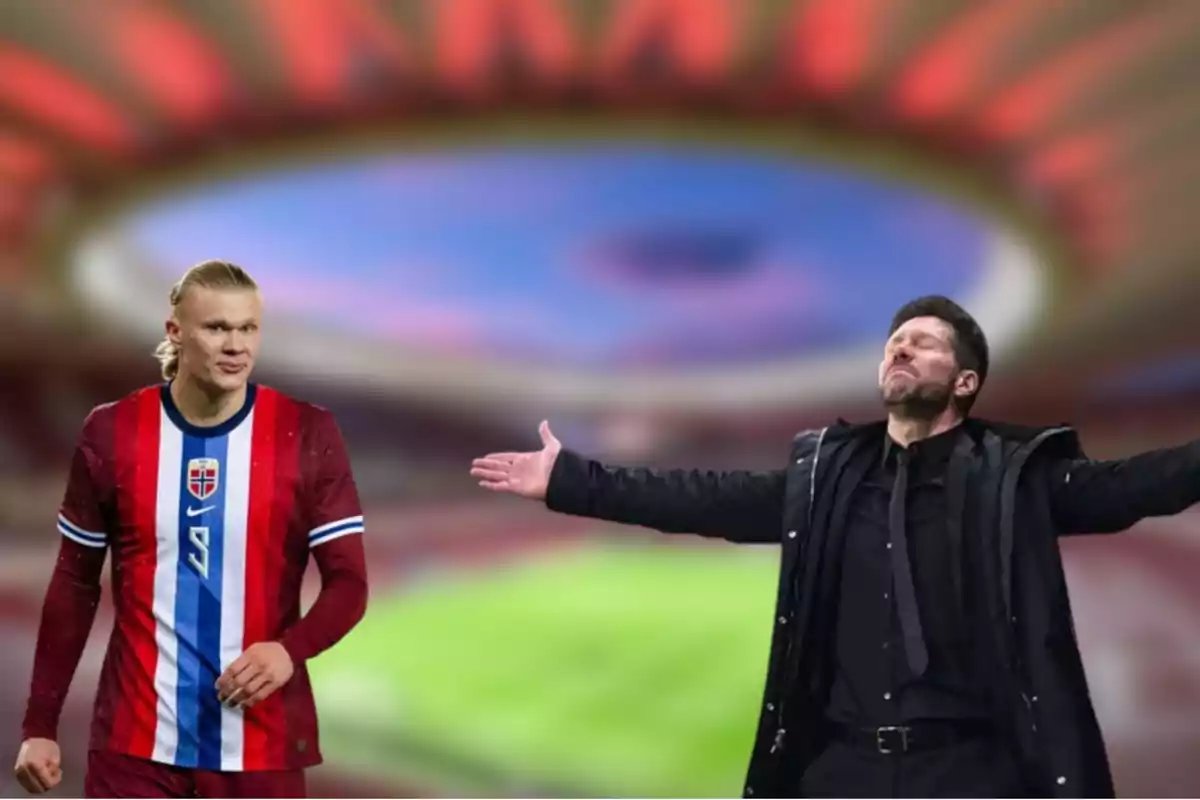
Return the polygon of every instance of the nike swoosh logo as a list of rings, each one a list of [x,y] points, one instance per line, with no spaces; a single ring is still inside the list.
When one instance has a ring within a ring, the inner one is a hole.
[[[196,509],[189,507],[186,510],[186,514],[189,518],[197,516],[211,510],[215,509],[215,506],[210,505]]]

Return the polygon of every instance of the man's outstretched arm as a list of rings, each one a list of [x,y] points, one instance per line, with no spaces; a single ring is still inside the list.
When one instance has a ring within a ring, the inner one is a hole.
[[[471,473],[486,488],[544,501],[550,510],[676,533],[693,533],[747,543],[777,541],[781,532],[785,471],[751,472],[747,471],[661,470],[608,466],[565,449],[543,421],[540,431],[544,447],[540,451],[521,453],[494,453],[474,460]]]
[[[1200,501],[1200,439],[1180,446],[1150,451],[1127,458],[1107,461],[1079,460],[1060,462],[1051,472],[1051,498],[1055,523],[1062,534],[1119,532],[1148,517],[1170,516],[1181,512]]]
[[[765,472],[692,470],[661,470],[606,465],[566,450],[560,453],[552,471],[545,503],[553,511],[647,527],[669,533],[692,533],[743,542],[778,542],[781,532],[785,475],[783,470]]]

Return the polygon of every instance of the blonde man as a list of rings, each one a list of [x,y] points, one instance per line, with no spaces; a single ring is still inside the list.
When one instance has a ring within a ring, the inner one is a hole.
[[[331,413],[249,381],[259,348],[262,304],[257,284],[242,268],[224,261],[207,261],[190,269],[173,289],[165,339],[157,350],[164,380],[90,412],[78,441],[60,514],[61,550],[45,601],[16,775],[26,790],[40,794],[62,780],[57,728],[65,697],[93,623],[106,551],[113,553],[112,582],[116,620],[99,683],[84,790],[88,797],[288,797],[305,795],[304,769],[320,762],[315,706],[304,662],[336,643],[362,618],[367,598],[362,512],[342,437]],[[311,552],[321,572],[322,590],[307,616],[300,617],[300,586]]]

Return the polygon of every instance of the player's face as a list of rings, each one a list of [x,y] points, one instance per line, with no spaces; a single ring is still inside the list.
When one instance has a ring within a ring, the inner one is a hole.
[[[179,371],[203,386],[226,392],[237,391],[248,382],[260,346],[261,300],[258,291],[247,289],[214,289],[192,287],[178,305],[175,318],[168,322],[168,333],[180,349]]]
[[[935,415],[947,407],[955,394],[974,391],[974,373],[959,371],[953,347],[954,331],[950,324],[935,317],[917,317],[902,324],[888,340],[879,370],[879,387],[885,406],[922,415]]]

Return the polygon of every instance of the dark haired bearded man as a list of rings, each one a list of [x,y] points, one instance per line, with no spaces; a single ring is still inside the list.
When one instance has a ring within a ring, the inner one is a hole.
[[[787,468],[768,472],[639,469],[606,465],[564,449],[543,422],[541,451],[491,454],[474,461],[471,472],[485,488],[543,501],[551,510],[677,533],[693,533],[743,543],[781,543],[781,573],[765,691],[744,796],[1079,797],[1114,796],[1111,774],[1078,650],[1057,538],[1062,535],[1120,531],[1147,517],[1177,514],[1200,500],[1200,441],[1113,461],[1089,461],[1070,427],[1032,429],[977,420],[968,416],[989,371],[987,339],[973,317],[948,298],[929,295],[906,304],[894,317],[879,369],[879,388],[888,419],[864,425],[837,424],[796,436]]]

